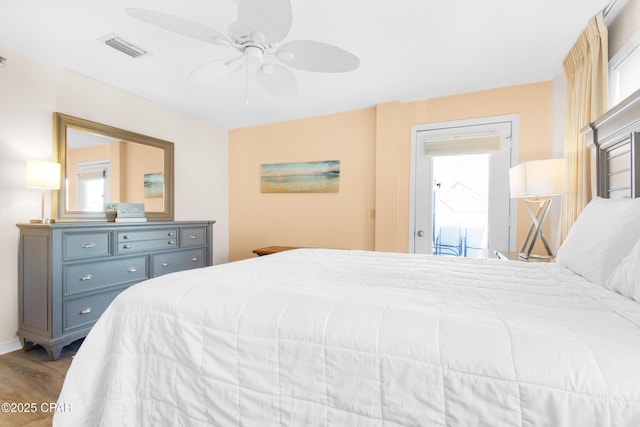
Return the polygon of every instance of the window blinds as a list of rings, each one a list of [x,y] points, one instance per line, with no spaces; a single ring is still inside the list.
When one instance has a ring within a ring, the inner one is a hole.
[[[106,178],[107,171],[103,167],[99,169],[85,169],[78,172],[78,180],[82,181],[101,180]]]
[[[474,135],[440,138],[427,138],[423,139],[424,149],[425,156],[442,156],[468,154],[473,154],[492,153],[500,150],[500,135],[496,134],[479,134]]]

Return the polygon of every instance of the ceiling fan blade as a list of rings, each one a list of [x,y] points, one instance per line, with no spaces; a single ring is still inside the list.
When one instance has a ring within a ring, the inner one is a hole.
[[[282,65],[273,63],[266,63],[257,69],[256,74],[256,78],[263,88],[264,88],[273,95],[282,98],[289,98],[297,96],[297,85],[296,80],[292,72],[286,67]]]
[[[290,31],[292,20],[292,12],[291,5],[289,0],[239,0],[237,28],[233,32],[237,34],[240,31],[244,32],[243,36],[250,36],[255,39],[252,33],[260,34],[266,44],[271,44],[281,41]]]
[[[276,53],[276,55],[281,61],[290,66],[297,69],[306,71],[332,73],[336,73],[352,71],[359,67],[360,61],[358,57],[336,46],[315,41],[303,40],[298,40],[289,42],[280,47]]]
[[[215,60],[206,63],[200,66],[190,73],[186,80],[186,83],[191,86],[201,86],[209,84],[222,79],[232,74],[240,69],[243,65],[242,56],[231,59]]]
[[[230,46],[231,44],[227,36],[213,29],[197,23],[169,14],[144,9],[132,8],[128,8],[124,11],[129,15],[142,21],[156,26],[182,35],[209,43],[225,46]]]

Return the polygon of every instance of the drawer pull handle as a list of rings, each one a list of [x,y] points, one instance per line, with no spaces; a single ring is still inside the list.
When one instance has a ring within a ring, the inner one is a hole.
[[[169,232],[168,235],[168,237],[174,237],[174,233],[173,232]]]
[[[173,245],[174,243],[174,241],[170,241],[172,240],[168,241],[169,246],[170,245]]]
[[[128,270],[129,273],[137,272],[137,268],[135,267],[130,267]]]
[[[124,234],[123,239],[127,240],[131,238],[131,236],[129,235],[125,235]]]
[[[80,247],[85,248],[94,248],[96,247],[95,243],[89,242],[90,243],[85,243]]]
[[[191,236],[190,234],[190,239],[197,239],[198,237],[197,235],[193,234]]]
[[[193,262],[197,262],[199,259],[199,257],[193,257],[191,259]]]
[[[90,274],[86,275],[84,275],[80,277],[79,278],[80,281],[87,281],[92,279],[94,277]]]
[[[84,315],[88,314],[92,312],[92,309],[90,308],[85,308],[78,311],[79,316],[80,315]]]
[[[126,244],[127,245],[123,245],[123,249],[130,249],[131,247],[130,245]]]
[[[161,265],[162,267],[166,267],[169,266],[170,263],[165,261],[166,262],[162,262]]]

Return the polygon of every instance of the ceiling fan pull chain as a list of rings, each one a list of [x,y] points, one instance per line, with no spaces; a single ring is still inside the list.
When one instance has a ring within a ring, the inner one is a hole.
[[[249,60],[248,55],[245,54],[245,70],[246,90],[246,104],[249,105]]]

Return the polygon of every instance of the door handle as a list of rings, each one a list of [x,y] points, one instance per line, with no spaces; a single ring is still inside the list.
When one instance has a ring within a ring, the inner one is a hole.
[[[422,230],[418,230],[420,231],[416,231],[418,232],[416,233],[418,237],[422,237],[424,236],[424,232]]]

